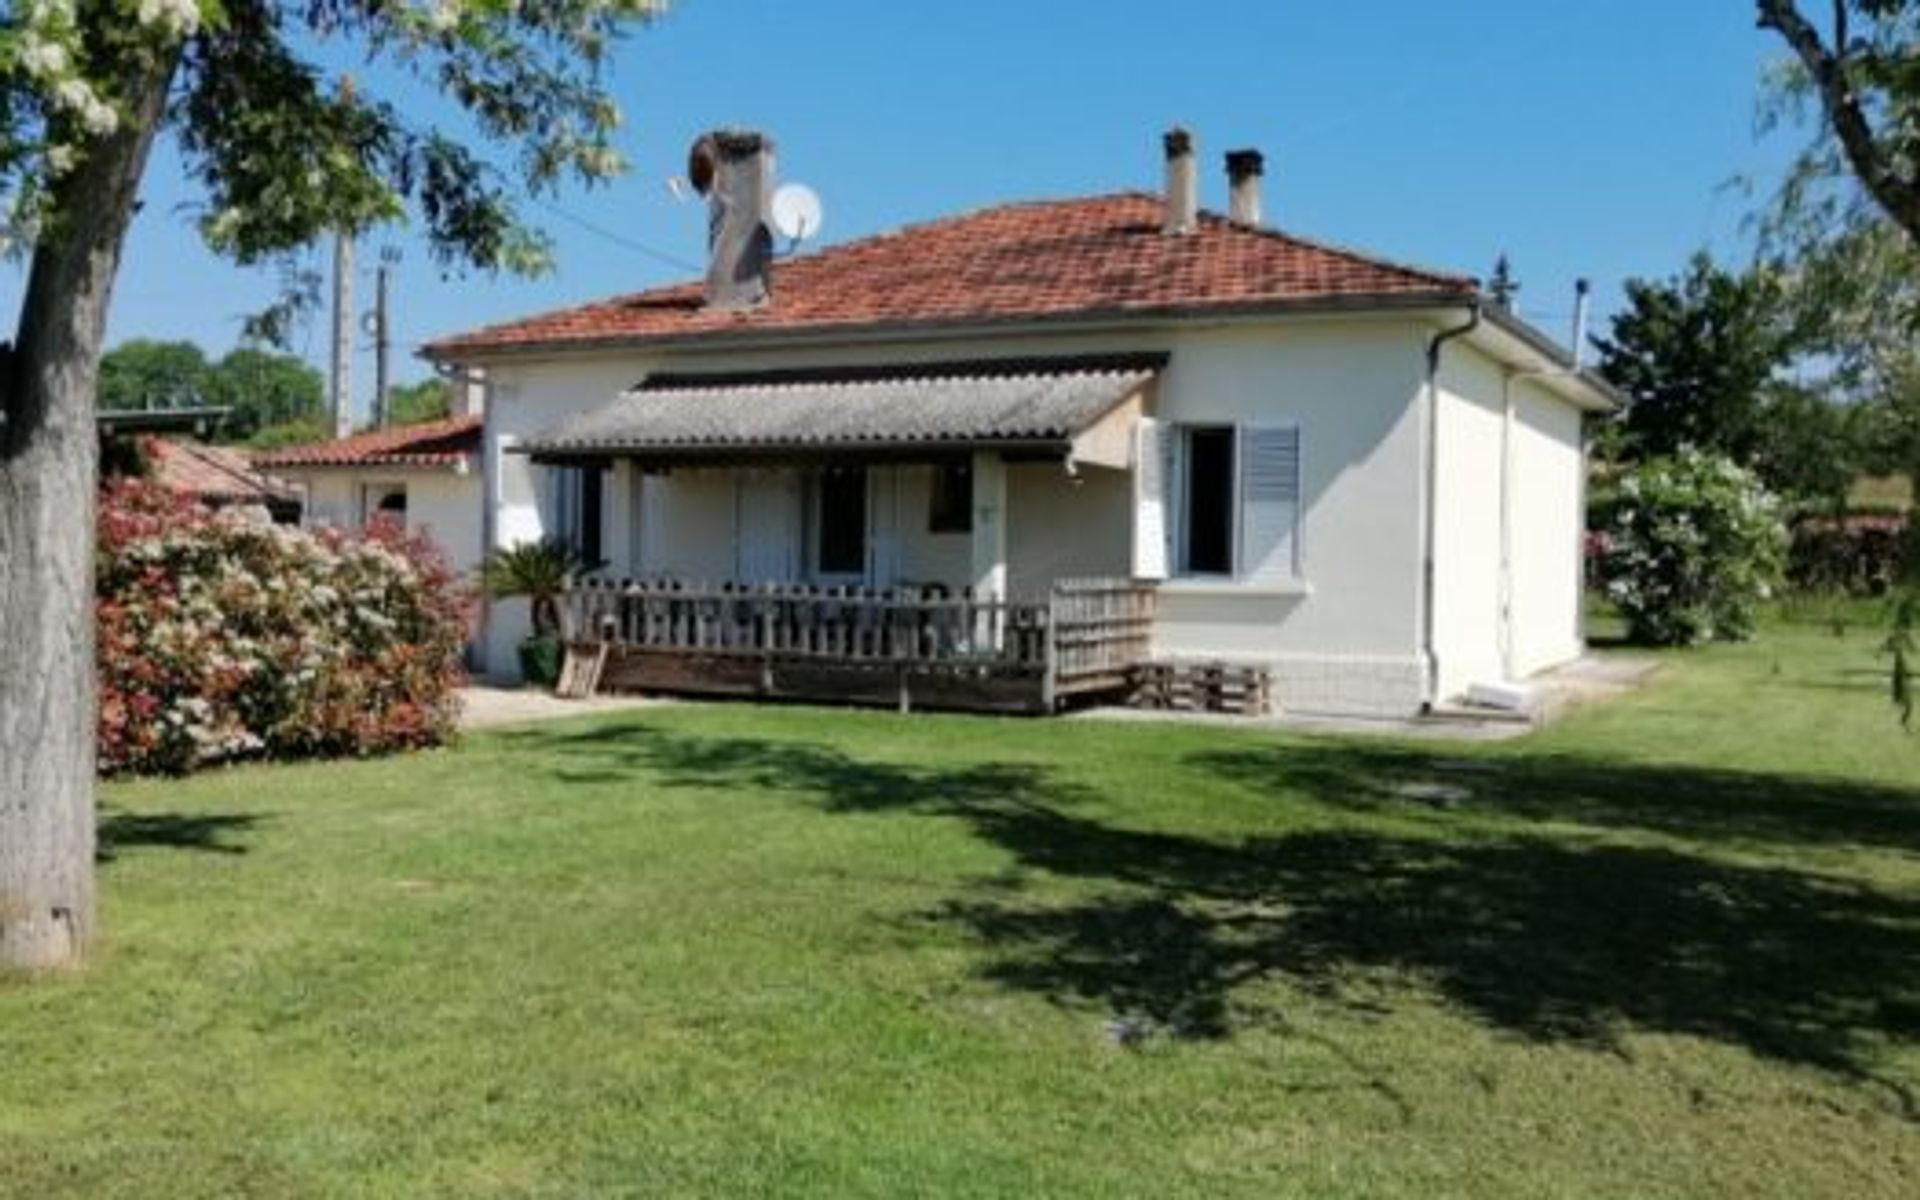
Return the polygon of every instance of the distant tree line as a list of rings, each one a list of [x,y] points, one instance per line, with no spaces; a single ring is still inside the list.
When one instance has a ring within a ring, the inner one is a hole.
[[[213,360],[194,342],[132,339],[106,352],[101,359],[98,404],[102,412],[211,406],[228,410],[214,434],[217,441],[272,447],[324,439],[330,434],[323,375],[297,356],[249,346],[238,347]],[[443,380],[433,378],[390,389],[388,423],[407,424],[444,417],[449,411],[448,385]]]

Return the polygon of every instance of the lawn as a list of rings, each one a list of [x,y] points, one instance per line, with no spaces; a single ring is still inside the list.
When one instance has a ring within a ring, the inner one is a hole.
[[[106,790],[105,944],[88,972],[0,991],[0,1193],[24,1197],[196,1195],[1175,1196],[1911,1196],[1920,1158],[1920,735],[1900,734],[1878,689],[1872,634],[1774,624],[1760,643],[1673,656],[1654,687],[1523,740],[1496,746],[1299,738],[1208,728],[687,705],[473,738],[456,750],[374,763],[243,769]]]

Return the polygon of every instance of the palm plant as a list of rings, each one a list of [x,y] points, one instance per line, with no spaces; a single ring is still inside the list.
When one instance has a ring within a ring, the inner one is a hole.
[[[586,565],[577,551],[564,539],[549,537],[534,541],[525,541],[490,551],[480,566],[480,584],[488,596],[495,599],[525,597],[529,600],[534,638],[549,638],[563,634],[561,600],[573,577]]]

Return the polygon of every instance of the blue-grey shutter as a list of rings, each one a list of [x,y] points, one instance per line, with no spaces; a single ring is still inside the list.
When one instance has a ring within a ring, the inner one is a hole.
[[[1241,578],[1254,583],[1287,581],[1298,577],[1301,494],[1301,452],[1298,426],[1249,424],[1240,428],[1241,521],[1240,526]]]

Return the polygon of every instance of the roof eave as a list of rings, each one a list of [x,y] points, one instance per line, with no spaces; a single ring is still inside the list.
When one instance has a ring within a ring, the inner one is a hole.
[[[422,346],[418,355],[432,362],[475,365],[519,358],[624,350],[652,350],[764,348],[885,340],[958,338],[1019,331],[1090,332],[1178,322],[1353,314],[1396,313],[1469,305],[1475,293],[1459,288],[1445,288],[1198,305],[1133,306],[1014,316],[826,324],[777,328],[718,329],[682,334],[637,334],[529,340],[503,345],[463,347],[458,339],[445,339]]]
[[[472,455],[457,461],[423,461],[400,458],[373,458],[351,461],[295,461],[261,460],[262,467],[278,472],[316,470],[351,470],[375,468],[386,470],[428,471],[467,474],[473,470]]]
[[[1593,369],[1584,365],[1576,367],[1572,352],[1542,330],[1508,310],[1487,303],[1482,308],[1482,319],[1486,324],[1516,340],[1545,363],[1545,369],[1531,372],[1537,378],[1549,377],[1570,385],[1582,394],[1568,398],[1584,409],[1599,413],[1615,413],[1627,407],[1627,398]]]

